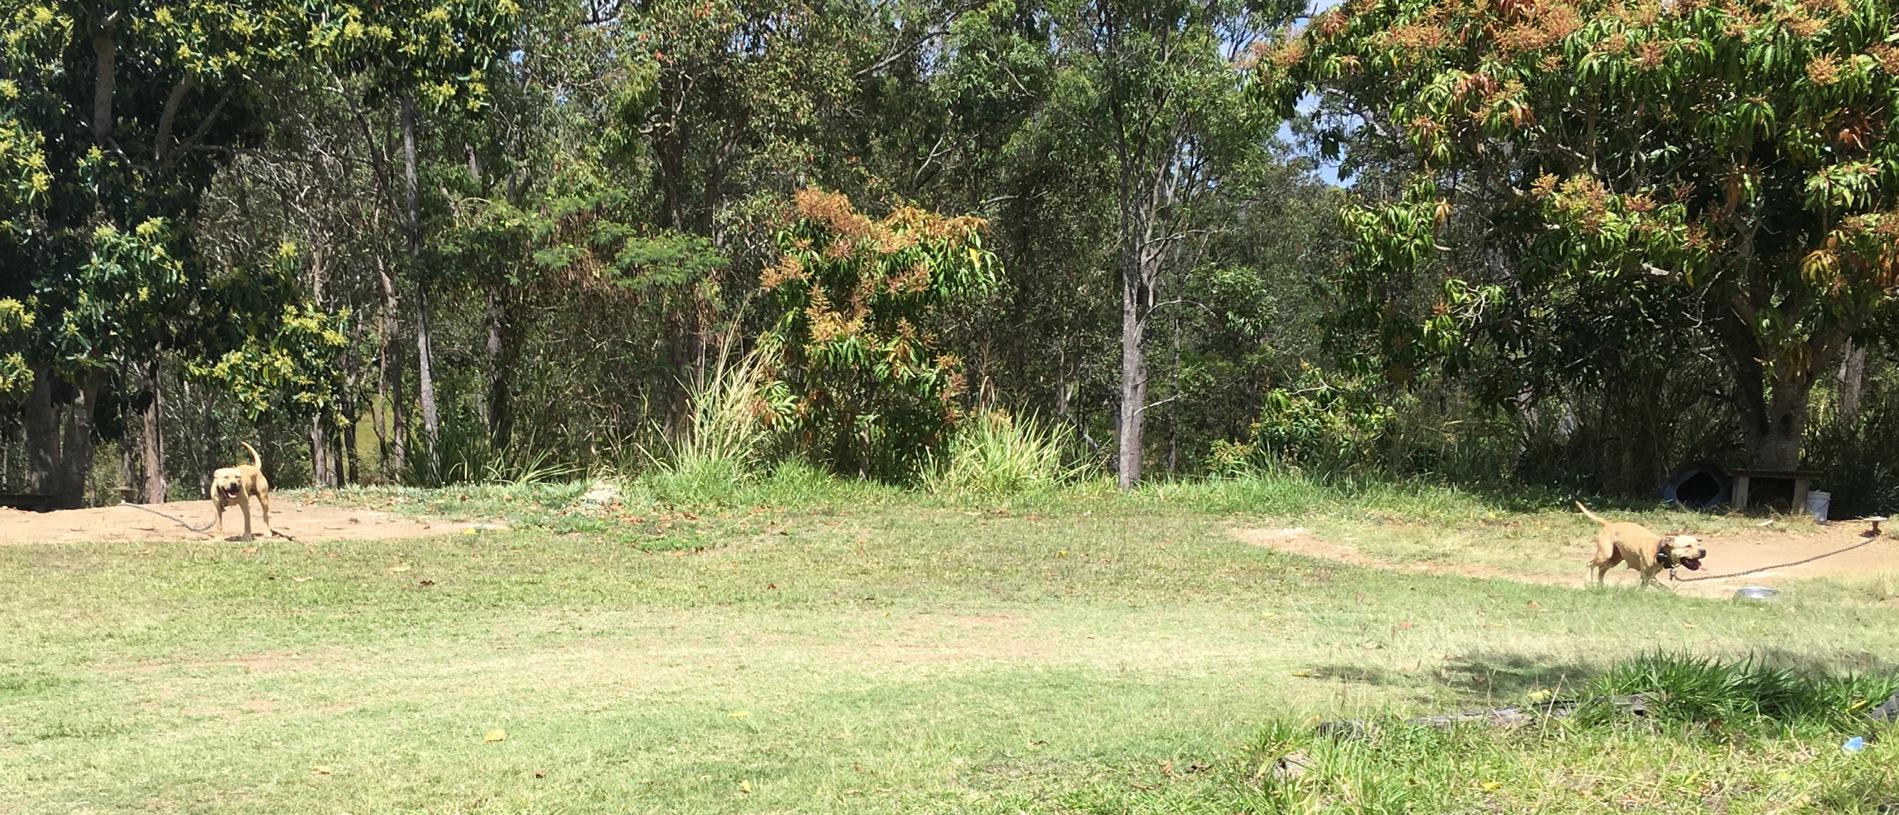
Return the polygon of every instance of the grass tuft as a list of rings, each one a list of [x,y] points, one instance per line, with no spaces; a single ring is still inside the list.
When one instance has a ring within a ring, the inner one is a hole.
[[[1064,424],[1044,424],[1032,416],[1017,418],[1002,410],[989,410],[976,415],[959,427],[944,454],[924,480],[930,492],[942,495],[1008,496],[1031,492],[1050,491],[1078,480],[1087,468],[1075,462],[1076,437],[1072,428]]]
[[[663,443],[660,452],[648,454],[653,468],[648,480],[663,499],[687,502],[729,503],[737,486],[750,482],[760,474],[771,434],[761,415],[763,391],[775,351],[763,346],[733,361],[724,356],[690,397],[692,410],[689,424],[680,435]]]
[[[1622,662],[1596,679],[1591,687],[1597,698],[1640,693],[1646,697],[1649,719],[1673,724],[1733,727],[1778,726],[1834,730],[1863,726],[1864,712],[1899,691],[1899,676],[1874,674],[1834,674],[1822,671],[1807,671],[1758,659],[1728,660],[1657,653]],[[1601,721],[1617,715],[1599,704],[1585,711],[1585,721]]]

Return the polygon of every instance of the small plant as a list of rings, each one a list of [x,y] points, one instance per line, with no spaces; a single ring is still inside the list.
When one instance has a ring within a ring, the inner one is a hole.
[[[958,428],[938,464],[926,477],[926,486],[935,493],[1005,495],[1060,486],[1077,480],[1087,468],[1074,462],[1075,435],[1072,428],[1066,424],[1044,425],[1032,417],[1018,419],[1003,411],[993,410],[979,414]]]

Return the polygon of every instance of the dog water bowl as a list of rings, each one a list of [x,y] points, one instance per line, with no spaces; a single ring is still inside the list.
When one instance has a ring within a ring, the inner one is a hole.
[[[1748,586],[1738,589],[1735,593],[1735,599],[1766,602],[1777,600],[1780,593],[1778,589],[1762,586]]]

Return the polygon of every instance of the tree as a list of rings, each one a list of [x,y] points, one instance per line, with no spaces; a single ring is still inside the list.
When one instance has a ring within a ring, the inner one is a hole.
[[[1262,63],[1286,111],[1304,91],[1325,94],[1353,115],[1330,122],[1333,139],[1374,128],[1411,149],[1417,165],[1403,195],[1347,210],[1355,245],[1348,274],[1393,357],[1452,362],[1482,344],[1505,349],[1562,310],[1553,307],[1565,292],[1613,287],[1629,311],[1684,323],[1722,350],[1733,383],[1732,400],[1751,467],[1788,470],[1799,464],[1811,389],[1832,368],[1852,337],[1892,311],[1899,261],[1899,141],[1883,137],[1899,97],[1899,45],[1890,40],[1899,7],[1885,0],[1853,3],[1679,2],[1356,2],[1321,15]],[[1572,356],[1604,346],[1600,335],[1573,331]],[[1406,300],[1404,280],[1438,280],[1426,297]]]
[[[1117,422],[1119,482],[1125,489],[1140,481],[1146,450],[1143,428],[1149,404],[1148,336],[1165,276],[1208,226],[1195,220],[1197,198],[1211,193],[1232,166],[1264,150],[1279,119],[1247,103],[1243,66],[1226,55],[1247,49],[1258,34],[1275,26],[1297,9],[1289,2],[1257,4],[1215,0],[1084,0],[1051,5],[1063,69],[1053,80],[1050,108],[1078,138],[1104,154],[1115,213],[1115,261],[1121,296],[1119,413]]]

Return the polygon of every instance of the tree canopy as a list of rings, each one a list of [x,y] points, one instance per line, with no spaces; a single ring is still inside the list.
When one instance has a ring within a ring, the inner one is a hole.
[[[1620,299],[1706,334],[1726,357],[1750,462],[1765,469],[1791,469],[1799,463],[1810,390],[1855,337],[1891,310],[1899,263],[1899,144],[1884,135],[1899,98],[1898,7],[1886,2],[1360,2],[1324,12],[1267,56],[1262,69],[1278,84],[1282,110],[1307,91],[1338,99],[1327,139],[1347,142],[1367,131],[1405,148],[1412,165],[1402,194],[1354,207],[1345,217],[1354,242],[1346,275],[1366,323],[1382,325],[1391,360],[1453,359],[1484,342],[1506,354],[1532,356],[1525,340],[1557,336],[1536,325],[1562,318],[1553,312],[1589,305],[1570,293],[1607,283]],[[1580,356],[1604,337],[1576,334],[1564,353]],[[1405,298],[1404,286],[1431,281],[1431,296]]]

